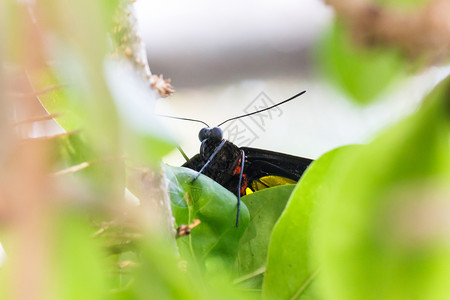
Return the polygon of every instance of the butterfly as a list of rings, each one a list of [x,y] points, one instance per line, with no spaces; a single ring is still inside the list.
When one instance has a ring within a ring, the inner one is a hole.
[[[238,226],[239,216],[240,197],[263,189],[279,185],[289,184],[293,184],[297,183],[302,175],[313,160],[306,158],[260,149],[245,147],[239,147],[227,140],[223,138],[223,132],[220,126],[229,121],[244,117],[265,111],[292,100],[305,93],[304,91],[290,98],[270,107],[247,114],[235,117],[227,120],[212,128],[205,123],[201,121],[193,119],[165,116],[166,117],[184,120],[200,122],[208,126],[201,129],[199,133],[199,139],[201,142],[200,153],[187,160],[182,166],[192,169],[198,172],[197,176],[193,178],[192,183],[196,180],[200,174],[206,175],[233,193],[238,197],[238,203],[236,221],[236,227]]]

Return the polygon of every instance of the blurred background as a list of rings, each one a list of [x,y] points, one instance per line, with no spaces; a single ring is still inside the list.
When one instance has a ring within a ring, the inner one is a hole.
[[[412,111],[423,96],[449,72],[449,68],[432,68],[419,75],[403,80],[383,93],[375,103],[363,107],[347,100],[344,93],[336,90],[321,78],[315,68],[315,49],[319,39],[331,24],[333,16],[332,9],[319,0],[288,1],[215,1],[197,0],[193,1],[168,0],[164,1],[137,1],[136,5],[143,38],[147,46],[149,63],[153,74],[163,74],[165,78],[171,78],[176,91],[174,95],[158,102],[157,113],[199,119],[213,126],[229,118],[269,106],[269,103],[277,103],[303,90],[308,90],[305,95],[281,107],[273,113],[244,119],[229,126],[244,134],[244,139],[232,134],[224,124],[225,137],[241,146],[248,146],[313,158],[341,145],[368,142],[376,132]],[[200,144],[197,137],[201,124],[169,119],[164,121],[171,130],[189,157],[198,153]],[[179,165],[184,161],[181,155],[176,151],[164,159],[170,164]]]

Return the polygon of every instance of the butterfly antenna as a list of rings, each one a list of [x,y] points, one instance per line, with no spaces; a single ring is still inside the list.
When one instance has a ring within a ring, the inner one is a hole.
[[[181,117],[170,116],[166,115],[157,114],[157,116],[168,118],[180,120],[182,120],[196,122],[201,123],[205,125],[209,128],[210,126],[206,123],[200,120],[193,119]]]
[[[241,188],[243,175],[245,162],[245,154],[244,150],[241,150],[242,154],[241,163],[241,170],[239,178],[238,193],[237,213],[236,218],[236,228],[238,227],[239,221],[240,206],[241,198]]]
[[[218,127],[226,123],[227,122],[238,119],[244,117],[250,116],[264,111],[269,110],[283,104],[292,100],[300,96],[305,93],[306,93],[306,90],[305,90],[281,102],[274,105],[261,110],[260,110],[250,113],[242,115],[228,119],[216,126]]]

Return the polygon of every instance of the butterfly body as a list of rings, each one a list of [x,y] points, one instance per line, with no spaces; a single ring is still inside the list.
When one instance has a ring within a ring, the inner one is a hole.
[[[216,133],[212,136],[202,134],[202,130],[199,135],[202,142],[200,153],[196,155],[182,166],[198,171],[211,178],[229,190],[236,195],[242,195],[276,185],[295,183],[297,182],[312,160],[276,152],[253,148],[244,147],[240,148],[229,141],[225,141],[223,145],[214,156],[213,159],[209,159],[218,148],[223,139],[221,131]],[[242,153],[244,153],[244,170],[241,170],[242,162]],[[239,186],[239,180],[242,171],[242,176],[241,183]]]
[[[223,139],[223,133],[219,126],[223,125],[227,122],[252,115],[269,110],[294,99],[307,92],[303,91],[281,102],[266,108],[239,116],[228,119],[221,123],[216,127],[210,128],[205,122],[193,119],[168,116],[166,117],[202,123],[207,126],[199,131],[199,139],[202,143],[200,153],[189,159],[183,166],[197,171],[198,173],[195,178],[191,181],[192,183],[197,179],[200,174],[206,175],[236,195],[238,199],[237,204],[236,227],[238,227],[241,196],[256,191],[277,185],[292,184],[296,183],[312,161],[310,159],[259,149],[242,147],[244,148],[240,148],[229,141]],[[181,151],[186,158],[185,154]]]
[[[238,147],[227,140],[214,158],[202,172],[202,174],[206,175],[232,192],[237,195],[238,191],[238,186],[239,174],[235,171],[239,168],[240,158],[240,151]],[[214,150],[218,147],[219,143],[211,141],[206,141],[202,143],[201,151],[182,166],[198,171],[200,171],[207,162]]]

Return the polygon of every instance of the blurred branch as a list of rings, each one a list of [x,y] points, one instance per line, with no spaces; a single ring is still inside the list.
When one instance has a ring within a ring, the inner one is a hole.
[[[51,114],[45,115],[32,117],[24,120],[19,121],[13,124],[16,126],[24,124],[38,122],[42,121],[51,120],[61,116],[61,114],[59,113],[53,113],[55,114]]]
[[[58,171],[54,173],[53,172],[53,176],[60,176],[68,174],[75,173],[84,169],[90,166],[92,164],[88,162],[83,162],[83,163]]]
[[[112,57],[125,61],[132,66],[133,72],[139,75],[144,79],[149,88],[157,92],[159,96],[166,97],[172,94],[174,90],[170,83],[170,79],[164,80],[162,76],[152,75],[147,58],[146,48],[140,35],[138,23],[135,12],[133,0],[121,0],[117,11],[114,17],[114,26],[112,32],[112,38],[114,46]],[[145,168],[129,168],[129,174],[127,180],[127,188],[136,195],[140,202],[142,216],[141,220],[148,229],[167,238],[172,245],[174,250],[176,248],[175,239],[171,240],[175,235],[174,223],[170,203],[167,184],[162,170],[152,170]]]
[[[119,216],[113,220],[104,222],[97,224],[98,230],[92,234],[92,237],[96,239],[102,239],[102,244],[109,253],[114,254],[119,254],[128,251],[136,251],[136,243],[143,238],[142,228],[139,222],[134,217],[123,215],[124,216]],[[124,267],[119,266],[120,269]]]
[[[116,162],[114,163],[120,162],[124,160],[124,157],[109,157],[105,158],[99,159],[92,161],[87,161],[56,172],[53,173],[52,176],[61,176],[78,172],[91,166],[95,164],[103,163],[108,162]]]
[[[161,75],[157,76],[152,74],[148,63],[146,49],[141,37],[139,30],[138,22],[133,5],[135,1],[131,0],[122,0],[114,18],[115,24],[113,28],[112,35],[114,46],[113,58],[120,58],[130,63],[135,71],[147,82],[149,87],[158,92],[161,97],[166,97],[172,94],[174,90],[170,83],[170,79],[164,80]]]
[[[72,131],[64,132],[59,134],[49,135],[37,137],[31,138],[26,138],[25,140],[29,141],[33,141],[48,140],[54,139],[66,136],[68,136],[76,134],[80,132],[80,130],[74,130]]]
[[[404,52],[410,57],[415,58],[424,56],[432,63],[440,62],[449,57],[450,51],[450,1],[446,0],[438,0],[430,1],[420,9],[405,11],[401,11],[365,0],[324,0],[334,8],[338,16],[350,26],[354,38],[359,42],[366,45],[385,45],[398,48]]]
[[[168,192],[167,182],[164,174],[160,173],[156,173],[146,168],[135,168],[129,167],[128,170],[127,186],[132,193],[140,200],[140,204],[143,222],[147,223],[147,227],[152,229],[154,233],[156,233],[168,239],[175,249],[176,249],[175,239],[171,239],[176,235],[174,224],[174,219],[172,215],[170,200]]]

